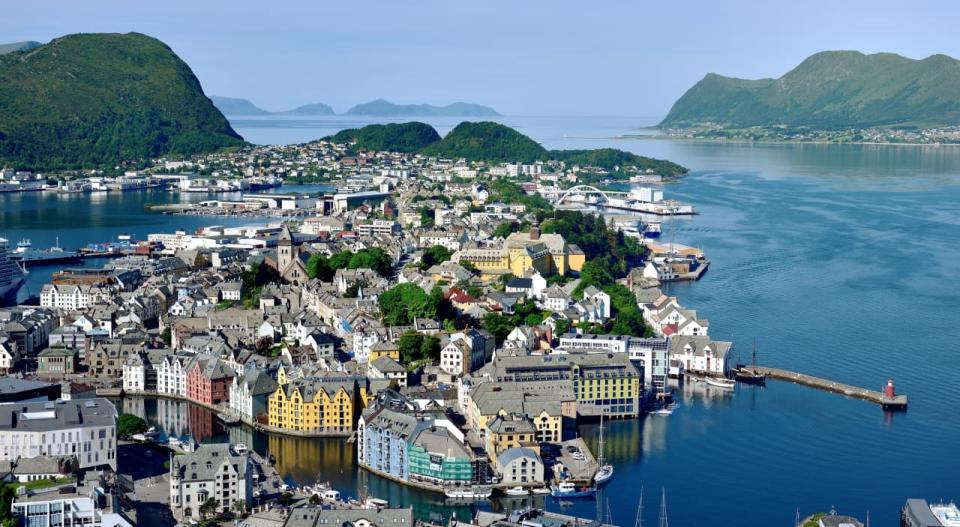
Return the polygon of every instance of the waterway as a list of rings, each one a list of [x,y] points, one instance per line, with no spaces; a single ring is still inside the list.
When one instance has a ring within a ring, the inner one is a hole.
[[[886,414],[873,404],[774,381],[765,388],[739,387],[731,395],[690,387],[680,391],[681,407],[671,416],[609,423],[607,448],[617,473],[599,501],[577,501],[566,511],[593,518],[609,501],[613,522],[632,526],[640,487],[646,488],[646,524],[656,522],[660,488],[666,488],[670,521],[675,525],[715,524],[790,525],[797,509],[803,515],[832,508],[864,519],[869,509],[872,526],[897,526],[899,508],[907,497],[960,499],[960,421],[956,360],[960,350],[960,282],[957,278],[960,241],[960,148],[851,145],[760,145],[612,139],[653,121],[623,118],[505,118],[550,148],[614,147],[676,161],[694,170],[686,179],[667,187],[667,196],[696,204],[699,216],[665,223],[664,239],[702,247],[713,264],[700,282],[672,285],[668,291],[709,321],[712,337],[736,342],[734,349],[747,359],[754,337],[759,342],[759,362],[878,389],[890,376],[911,401],[906,413]],[[35,223],[21,224],[25,213],[6,210],[10,203],[32,197],[4,197],[0,204],[0,236],[46,238],[103,240],[125,231],[172,230],[174,222],[225,223],[224,218],[169,217],[100,202],[71,202],[71,213],[59,213],[57,199],[37,206]],[[297,483],[330,480],[347,495],[356,495],[361,476],[354,463],[353,447],[340,441],[255,438],[244,442],[276,453],[284,475]],[[344,123],[258,123],[235,121],[240,134],[259,142],[276,143],[326,136]],[[366,479],[369,491],[398,505],[412,504],[423,517],[443,513],[437,498],[374,478]],[[594,441],[596,425],[582,425],[579,432]],[[442,133],[453,123],[436,122]],[[560,505],[547,498],[546,506],[558,510]],[[221,432],[205,440],[227,440]]]

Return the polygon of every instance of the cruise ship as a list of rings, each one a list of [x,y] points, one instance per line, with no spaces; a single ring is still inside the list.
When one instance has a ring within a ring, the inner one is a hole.
[[[6,239],[0,238],[0,305],[4,305],[8,303],[15,302],[17,292],[25,280],[25,271],[21,268],[19,264],[9,258],[8,253],[8,243]]]

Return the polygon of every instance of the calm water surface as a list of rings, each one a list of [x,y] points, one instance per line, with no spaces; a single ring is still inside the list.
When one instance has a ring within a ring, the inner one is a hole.
[[[797,508],[804,515],[833,507],[864,519],[869,509],[873,526],[897,526],[898,509],[907,497],[960,498],[960,384],[957,380],[960,328],[960,148],[829,145],[747,145],[614,139],[654,120],[619,118],[502,118],[550,148],[614,147],[676,161],[694,170],[692,174],[667,189],[668,196],[696,204],[700,216],[666,223],[664,238],[702,247],[712,262],[711,270],[697,283],[672,286],[669,291],[710,321],[711,336],[733,342],[746,359],[754,337],[759,341],[761,363],[817,374],[877,390],[890,376],[911,399],[909,412],[890,415],[871,404],[771,380],[766,388],[740,387],[731,395],[690,387],[679,389],[682,406],[672,415],[610,424],[608,454],[618,469],[601,500],[577,502],[567,511],[592,518],[609,503],[614,522],[632,526],[640,487],[646,488],[646,523],[655,523],[660,489],[665,486],[673,525],[724,524],[733,517],[742,525],[791,525]],[[148,232],[226,222],[222,219],[170,217],[143,212],[142,204],[156,197],[123,195],[100,201],[22,197],[0,197],[0,236],[52,240],[59,233],[62,243],[111,239],[117,232]],[[446,513],[436,498],[370,477],[363,480],[354,466],[352,447],[341,442],[268,439],[243,440],[261,450],[284,451],[280,466],[291,482],[330,480],[349,496],[360,483],[397,505],[413,504],[422,518]],[[339,118],[284,123],[257,118],[233,122],[243,136],[263,144],[307,140],[366,123]],[[594,441],[596,425],[582,425],[579,432]],[[443,133],[457,122],[430,121]],[[223,430],[205,440],[228,440]]]

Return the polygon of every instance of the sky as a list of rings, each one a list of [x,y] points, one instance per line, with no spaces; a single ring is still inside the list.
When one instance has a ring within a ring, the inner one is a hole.
[[[140,31],[164,41],[193,68],[207,94],[247,98],[267,110],[281,110],[320,101],[341,112],[355,104],[381,97],[397,103],[445,104],[460,101],[489,105],[506,115],[581,115],[664,116],[678,96],[709,72],[745,78],[778,77],[815,52],[831,49],[893,52],[919,59],[939,52],[960,58],[960,39],[956,38],[956,21],[960,19],[960,3],[844,0],[790,2],[700,1],[687,2],[526,0],[467,2],[435,0],[325,2],[321,0],[270,1],[170,0],[141,2],[125,0],[31,0],[27,3],[4,0],[0,28],[0,43],[27,40],[46,41],[68,33]]]

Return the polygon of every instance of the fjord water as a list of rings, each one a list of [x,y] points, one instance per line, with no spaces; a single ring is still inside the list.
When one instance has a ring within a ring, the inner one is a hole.
[[[960,498],[960,387],[957,364],[960,336],[960,148],[853,145],[759,145],[616,139],[612,137],[643,132],[635,127],[650,120],[623,118],[507,118],[501,119],[551,148],[612,147],[672,160],[694,169],[690,175],[666,188],[667,196],[696,204],[699,216],[665,223],[664,239],[702,247],[713,265],[700,282],[670,286],[668,291],[709,321],[712,337],[731,341],[746,362],[755,337],[759,343],[759,361],[878,390],[889,376],[911,398],[908,412],[887,414],[873,404],[771,380],[766,388],[739,387],[730,395],[695,386],[677,388],[682,405],[672,416],[609,423],[606,451],[617,472],[599,501],[577,501],[565,511],[592,518],[609,507],[614,523],[632,526],[641,485],[646,489],[646,525],[656,521],[660,489],[666,487],[670,519],[674,525],[791,525],[797,509],[803,515],[832,508],[864,519],[869,509],[872,526],[897,526],[898,509],[907,497]],[[108,239],[117,231],[148,232],[180,225],[225,224],[224,218],[167,217],[144,212],[141,202],[165,199],[154,195],[129,208],[112,201],[71,204],[69,214],[25,196],[0,198],[0,237],[60,237],[65,246]],[[347,495],[357,495],[358,482],[396,505],[412,504],[423,518],[446,514],[438,498],[358,473],[352,446],[335,441],[285,440],[258,436],[243,440],[261,451],[282,452],[280,467],[290,482],[330,481]],[[261,143],[301,142],[366,122],[333,118],[309,121],[238,120],[233,123],[243,136]],[[192,408],[185,422],[206,440],[226,440],[226,434],[209,432],[214,416],[196,417]],[[19,203],[36,217],[22,226],[23,213],[7,213],[7,207]],[[585,423],[578,431],[595,444],[597,425]],[[442,134],[456,124],[455,119],[430,121]],[[546,507],[559,510],[560,504],[546,498]]]

